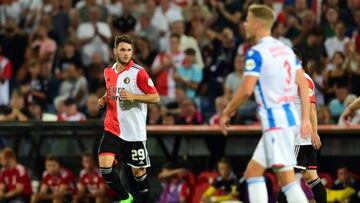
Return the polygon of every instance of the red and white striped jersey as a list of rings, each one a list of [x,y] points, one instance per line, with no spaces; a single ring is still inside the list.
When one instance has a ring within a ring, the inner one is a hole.
[[[146,133],[147,104],[134,101],[122,101],[120,98],[120,91],[124,88],[129,92],[135,94],[140,94],[140,95],[156,93],[157,91],[152,81],[146,71],[140,66],[136,64],[131,60],[127,66],[120,72],[116,72],[116,63],[112,66],[105,68],[104,73],[106,84],[107,111],[104,123],[105,130],[113,134],[118,136],[122,139],[128,141],[143,141],[147,140]]]
[[[304,75],[308,83],[309,89],[309,95],[310,103],[316,103],[315,89],[315,85],[313,81],[309,75],[305,73],[304,74]],[[302,138],[300,134],[298,134],[296,138],[295,143],[297,145],[311,145],[311,136],[310,136],[306,138]],[[296,110],[298,111],[298,115],[301,117],[301,102],[299,94],[299,92],[295,100]],[[301,120],[301,118],[299,119]]]

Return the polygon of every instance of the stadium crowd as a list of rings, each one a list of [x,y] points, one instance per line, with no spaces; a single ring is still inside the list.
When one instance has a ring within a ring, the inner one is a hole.
[[[127,34],[135,38],[135,62],[143,66],[151,76],[161,96],[161,105],[149,107],[149,124],[216,124],[222,110],[242,82],[244,55],[252,43],[244,39],[243,24],[247,7],[256,0],[241,1],[237,0],[218,1],[214,0],[66,0],[2,0],[0,7],[0,120],[51,120],[80,121],[88,119],[98,119],[103,117],[103,110],[98,110],[96,101],[105,91],[103,69],[114,61],[112,51],[113,37],[120,34]],[[290,46],[298,49],[303,56],[303,66],[315,82],[319,119],[320,124],[340,123],[339,116],[346,106],[359,94],[360,60],[360,2],[355,0],[342,1],[336,0],[324,0],[317,10],[313,8],[317,1],[295,0],[276,1],[272,0],[261,1],[273,7],[278,17],[273,28],[273,36]],[[257,124],[255,100],[249,100],[239,111],[233,122],[239,124]],[[353,123],[358,123],[360,119],[354,119]]]

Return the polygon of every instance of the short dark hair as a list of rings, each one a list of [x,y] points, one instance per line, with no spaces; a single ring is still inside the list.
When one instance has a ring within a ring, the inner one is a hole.
[[[123,42],[130,44],[133,46],[134,45],[134,41],[130,36],[126,35],[119,35],[115,37],[114,46],[114,48],[117,48],[120,43]]]
[[[59,162],[58,158],[54,155],[53,154],[49,154],[46,158],[45,162],[46,161],[54,161],[58,163],[59,163]]]
[[[231,162],[228,158],[224,157],[222,158],[218,161],[218,165],[220,163],[226,164],[229,168],[232,168],[232,166]]]
[[[64,105],[66,106],[70,106],[76,104],[76,102],[74,98],[70,97],[68,98],[64,101]]]
[[[189,48],[184,51],[185,55],[188,55],[195,56],[195,50],[193,48]]]
[[[83,157],[88,157],[92,158],[93,157],[91,152],[87,151],[83,153],[82,156]]]
[[[178,38],[176,39],[180,40],[180,35],[175,33],[172,33],[170,36],[170,38]]]

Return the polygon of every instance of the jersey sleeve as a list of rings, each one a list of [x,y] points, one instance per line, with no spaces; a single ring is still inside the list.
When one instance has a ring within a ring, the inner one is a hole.
[[[309,86],[309,93],[310,103],[316,103],[315,87],[314,84],[310,79],[306,78],[308,82]]]
[[[248,75],[259,76],[261,69],[262,62],[262,58],[259,52],[255,50],[251,49],[246,53],[245,62],[245,69],[244,76]]]
[[[155,87],[153,82],[147,73],[144,69],[140,69],[137,75],[137,85],[145,94],[149,94],[156,93],[157,91]]]

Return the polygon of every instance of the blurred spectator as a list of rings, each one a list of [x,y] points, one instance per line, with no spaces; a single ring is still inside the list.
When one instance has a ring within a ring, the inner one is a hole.
[[[315,92],[317,104],[319,106],[324,106],[325,104],[324,90],[325,84],[324,85],[325,81],[324,76],[325,71],[319,72],[318,72],[316,68],[316,64],[314,60],[309,60],[307,64],[301,63],[305,66],[303,67],[306,73],[311,77],[314,82],[315,86]]]
[[[330,111],[329,107],[325,106],[324,107],[320,107],[317,112],[318,122],[319,125],[326,124],[334,124],[334,122],[331,115],[331,111]]]
[[[186,99],[181,105],[180,108],[180,113],[176,121],[176,124],[196,125],[202,124],[203,123],[203,119],[201,113],[197,111],[197,108],[194,102],[190,99]]]
[[[185,58],[182,65],[176,69],[176,73],[173,74],[173,77],[176,82],[178,86],[182,87],[186,93],[187,97],[198,102],[196,96],[196,92],[199,86],[199,85],[203,78],[202,70],[197,65],[195,62],[195,50],[194,50],[190,48],[185,50]]]
[[[234,63],[235,71],[227,75],[226,78],[224,87],[225,91],[225,95],[227,99],[231,99],[235,94],[237,90],[240,86],[242,82],[242,80],[244,69],[244,63],[245,59],[244,55],[237,55],[234,60]]]
[[[43,114],[44,110],[39,103],[38,103],[34,101],[28,104],[28,106],[29,111],[32,115],[32,118],[30,118],[31,120],[42,121],[43,117]]]
[[[105,62],[104,62],[101,54],[99,53],[95,53],[92,58],[92,61],[90,65],[86,68],[87,77],[89,88],[90,93],[95,93],[97,94],[105,88],[104,69],[105,66],[106,68]]]
[[[26,95],[26,101],[27,103],[31,103],[35,102],[41,105],[42,109],[46,109],[47,103],[48,105],[49,82],[47,79],[41,76],[41,65],[39,61],[29,61],[27,78],[26,76],[25,80],[22,83],[20,90]]]
[[[211,117],[209,121],[209,124],[212,125],[219,125],[220,123],[220,118],[222,114],[222,113],[226,106],[228,102],[228,101],[227,97],[223,96],[221,97],[217,97],[215,101],[216,110],[216,114]]]
[[[323,26],[324,26],[324,34],[326,39],[330,38],[335,36],[336,32],[335,33],[336,27],[336,25],[339,21],[339,14],[337,9],[333,7],[328,7],[325,11],[326,21]]]
[[[301,18],[300,16],[301,23],[301,27],[300,32],[293,40],[294,47],[295,46],[299,45],[302,43],[306,42],[308,35],[315,29],[317,25],[316,18],[315,14],[310,10],[307,10],[303,12],[303,16]],[[321,37],[323,37],[323,33],[321,33]],[[322,39],[320,39],[321,43],[322,45]],[[298,12],[297,14],[299,14]]]
[[[162,123],[161,108],[159,105],[155,104],[150,104],[152,105],[148,105],[148,113],[147,124],[150,125],[160,125]]]
[[[350,88],[352,93],[356,95],[360,95],[360,56],[355,50],[355,46],[351,41],[345,44],[345,52],[346,58],[344,63],[344,67],[349,73],[349,77],[350,81],[349,81],[351,88]]]
[[[87,119],[101,119],[103,116],[102,108],[101,110],[98,106],[98,96],[94,94],[90,94],[87,99],[86,103],[86,107],[85,116]]]
[[[56,42],[48,36],[48,29],[41,25],[40,24],[37,30],[32,39],[32,43],[31,44],[32,48],[38,49],[39,58],[42,65],[42,76],[47,77],[49,77],[51,73],[51,69],[54,61],[55,55],[57,48]]]
[[[190,196],[190,189],[188,185],[184,179],[182,178],[187,172],[186,168],[178,167],[174,164],[168,163],[163,166],[162,170],[159,174],[158,177],[162,183],[163,189],[163,190],[160,196],[160,201],[159,199],[158,203],[185,203],[191,201],[188,199]]]
[[[342,22],[337,22],[335,26],[335,31],[336,35],[327,39],[326,38],[325,45],[326,51],[329,58],[332,58],[335,52],[339,51],[343,53],[344,53],[344,48],[345,44],[349,42],[350,40],[349,38],[345,36],[346,28],[345,29],[345,24]]]
[[[146,39],[149,41],[147,42],[152,42],[152,50],[159,50],[159,44],[160,34],[161,34],[158,28],[151,24],[151,16],[149,13],[145,12],[142,13],[141,12],[137,23],[135,29],[136,33],[141,37],[143,37],[139,39]],[[141,49],[138,50],[141,51]]]
[[[25,105],[25,95],[18,90],[14,90],[12,93],[11,97],[10,104],[9,106],[2,106],[0,109],[0,121],[26,121],[32,118],[33,116]]]
[[[160,124],[165,125],[175,125],[175,116],[171,113],[170,112],[166,113],[164,116],[163,114],[162,123]]]
[[[344,166],[337,169],[337,178],[334,183],[330,190],[327,191],[328,201],[331,202],[349,202],[353,203],[358,202],[360,201],[359,192],[360,188],[360,184],[359,180],[353,178],[350,171],[347,167]]]
[[[352,117],[350,124],[355,125],[359,125],[360,123],[360,110],[358,109],[359,110],[355,110],[354,115]],[[349,106],[351,103],[357,99],[357,96],[353,94],[349,94],[346,98],[344,102],[345,108]],[[345,126],[346,124],[343,119],[340,118],[338,122],[338,126],[339,125]]]
[[[68,37],[69,33],[70,19],[69,14],[63,10],[62,11],[61,5],[61,1],[55,0],[51,0],[51,4],[52,8],[50,15],[51,15],[52,23],[52,30],[58,37],[58,43],[59,45],[63,45],[66,41]]]
[[[134,2],[134,0],[123,0],[123,12],[121,16],[112,20],[112,26],[117,36],[118,34],[122,35],[127,34],[131,34],[135,29],[136,24],[136,20],[133,13],[132,9],[131,9]]]
[[[0,29],[1,30],[0,35],[0,39],[1,55],[2,55],[6,57],[12,62],[13,66],[13,70],[14,76],[17,72],[17,71],[24,62],[25,52],[26,48],[28,44],[28,36],[24,31],[20,29],[14,20],[8,20],[7,22],[6,20],[6,25],[1,28]]]
[[[184,90],[180,88],[176,88],[175,93],[175,101],[171,102],[166,105],[167,111],[172,113],[176,115],[176,114],[180,113],[180,108],[183,102],[184,102],[188,99],[186,95]]]
[[[185,32],[185,23],[182,21],[177,21],[171,24],[171,31],[176,34],[180,36],[180,50],[183,51],[190,48],[194,49],[195,53],[196,53],[195,62],[198,66],[198,67],[202,68],[205,66],[204,65],[200,49],[198,44],[196,40],[191,36],[186,35]],[[169,50],[169,45],[166,45],[166,49],[164,50]]]
[[[349,87],[349,79],[348,70],[343,67],[344,66],[345,58],[344,54],[341,52],[336,52],[333,57],[331,61],[331,65],[330,63],[327,68],[328,70],[325,74],[325,92],[327,101],[331,100],[335,95],[335,91],[336,87],[342,86]]]
[[[174,80],[172,76],[175,71],[176,73],[176,68],[180,66],[184,62],[185,55],[180,49],[180,36],[176,34],[172,34],[169,39],[170,43],[170,52],[160,52],[156,57],[151,67],[151,71],[155,78],[155,85],[161,98],[161,102],[164,104],[171,102],[175,99],[175,89],[176,85]]]
[[[90,22],[84,22],[80,24],[77,30],[77,37],[82,48],[81,53],[82,51],[82,58],[84,65],[89,65],[91,61],[93,54],[97,52],[101,53],[103,58],[105,62],[108,62],[110,58],[110,53],[108,44],[110,43],[112,35],[110,27],[107,23],[100,21],[100,12],[98,7],[89,7],[90,18]],[[92,0],[86,0],[89,1],[94,1]]]
[[[183,20],[183,16],[182,16],[180,8],[178,7],[169,0],[160,0],[160,4],[156,7],[152,16],[151,24],[158,28],[163,34],[168,33],[170,30],[169,25],[176,21],[178,21]],[[157,1],[151,1],[147,4],[147,8],[151,7],[149,11],[153,10],[152,9],[153,5]]]
[[[83,169],[80,172],[79,176],[79,180],[77,184],[77,193],[74,195],[72,203],[83,202],[92,202],[94,199],[96,203],[104,203],[106,198],[106,185],[104,180],[96,167],[91,153],[84,153],[82,156],[82,165]]]
[[[230,162],[227,158],[223,158],[218,161],[217,165],[217,169],[219,173],[219,175],[215,180],[211,186],[204,192],[202,199],[202,203],[215,202],[220,202],[233,200],[237,200],[238,193],[237,192],[237,178],[235,174],[232,169],[232,167]],[[220,190],[219,194],[215,195],[216,190]]]
[[[110,18],[117,17],[121,16],[123,12],[123,2],[120,0],[111,0],[107,2],[106,7],[108,11],[109,15]]]
[[[325,54],[325,48],[323,44],[322,37],[322,33],[321,29],[317,27],[311,30],[306,40],[295,47],[303,54],[303,64],[306,64],[311,60],[315,61],[316,66],[315,66],[317,71],[321,71],[322,64]]]
[[[79,112],[75,101],[73,98],[69,98],[64,101],[64,112],[60,114],[58,114],[58,121],[84,121],[86,120],[86,116],[83,113]]]
[[[8,20],[13,20],[17,23],[15,24],[19,24],[21,19],[21,14],[23,10],[19,1],[6,0],[0,3],[0,26],[1,26],[5,25]]]
[[[55,71],[55,75],[58,80],[62,80],[63,78],[63,73],[64,69],[68,66],[69,63],[75,64],[76,67],[83,68],[81,57],[79,51],[78,51],[75,43],[71,41],[69,41],[65,43],[62,50],[61,56],[57,64]]]
[[[330,101],[329,106],[332,118],[337,122],[340,116],[345,109],[345,103],[344,105],[345,100],[349,93],[348,88],[345,86],[338,86],[335,88],[335,92],[336,98]]]
[[[272,33],[273,37],[279,40],[285,44],[286,45],[290,47],[294,46],[293,45],[290,39],[289,39],[285,37],[286,32],[287,32],[285,23],[278,21],[276,21],[273,26],[273,30]]]
[[[148,73],[151,73],[151,68],[154,61],[157,55],[157,52],[153,49],[151,44],[147,37],[139,37],[137,41],[136,42],[136,46],[137,52],[136,50],[137,55],[136,56],[136,60],[138,63],[140,65],[144,67]],[[155,42],[157,40],[151,40],[151,42]]]
[[[31,180],[28,172],[26,168],[21,164],[17,162],[16,156],[14,152],[9,148],[4,148],[1,152],[1,162],[2,168],[0,172],[0,198],[1,202],[18,203],[24,203],[29,202],[32,192],[31,184]]]
[[[62,81],[60,86],[58,96],[55,98],[54,103],[57,107],[59,102],[64,100],[67,98],[71,97],[75,99],[76,103],[79,107],[84,107],[88,92],[88,84],[86,79],[79,68],[72,64],[70,62],[64,70],[64,81]]]
[[[59,202],[63,202],[71,197],[71,196],[75,191],[75,187],[74,183],[75,181],[74,174],[68,169],[61,167],[59,162],[57,158],[52,155],[46,156],[45,165],[46,169],[43,174],[39,193],[34,193],[31,199],[31,203],[35,203],[45,201]]]
[[[241,9],[242,4],[241,1],[235,0],[228,0],[222,1],[214,0],[210,0],[210,4],[212,5],[214,14],[217,15],[217,23],[216,21],[217,30],[222,30],[226,27],[231,28],[237,35],[237,27],[241,17],[242,16]]]
[[[10,92],[10,81],[12,74],[12,64],[10,60],[1,54],[2,50],[1,45],[0,47],[0,105],[7,105],[9,104]]]
[[[79,1],[78,1],[75,7],[79,10],[81,23],[82,22],[87,22],[91,21],[92,15],[94,14],[90,11],[94,8],[96,8],[96,11],[97,9],[99,13],[97,14],[100,21],[105,22],[108,20],[108,11],[105,6],[101,5],[100,3],[95,0],[81,0]]]

